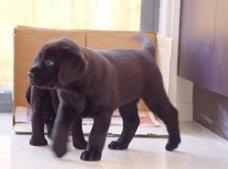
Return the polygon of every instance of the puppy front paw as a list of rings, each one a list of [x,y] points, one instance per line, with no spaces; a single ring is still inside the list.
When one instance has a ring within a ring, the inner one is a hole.
[[[166,145],[166,150],[168,151],[172,151],[177,148],[181,141],[180,136],[178,135],[174,136],[170,136],[170,137],[167,144]]]
[[[60,158],[67,152],[67,146],[66,145],[62,145],[56,144],[54,143],[52,147],[53,150],[56,156]]]
[[[80,159],[86,161],[99,161],[101,158],[101,153],[95,150],[87,150],[83,152],[82,153]]]
[[[113,141],[107,146],[111,149],[116,150],[123,150],[128,148],[128,145],[121,144],[121,143],[117,141]]]
[[[44,138],[46,137],[31,137],[30,142],[29,140],[30,145],[37,146],[46,146],[48,143],[46,139]]]

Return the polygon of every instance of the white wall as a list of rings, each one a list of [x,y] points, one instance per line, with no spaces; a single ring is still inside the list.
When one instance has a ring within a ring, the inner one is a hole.
[[[0,0],[0,73],[0,90],[12,90],[13,88],[13,29],[18,25],[46,28],[69,29],[88,29],[111,30],[125,30],[138,31],[140,24],[140,14],[141,0],[77,0],[50,0],[46,1],[40,0]]]
[[[169,82],[170,80],[169,89],[169,96],[172,102],[177,108],[179,111],[179,116],[181,121],[192,121],[193,112],[192,107],[192,100],[193,86],[192,82],[186,80],[182,78],[177,76],[178,58],[178,49],[179,29],[180,7],[181,0],[161,0],[160,8],[159,23],[159,34],[161,34],[172,38],[173,40],[173,48],[170,65],[170,77]]]

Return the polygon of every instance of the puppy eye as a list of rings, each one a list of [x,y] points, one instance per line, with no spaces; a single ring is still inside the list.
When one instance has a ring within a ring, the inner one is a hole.
[[[54,65],[54,61],[50,59],[46,59],[48,60],[45,60],[45,65],[48,66],[53,66]]]

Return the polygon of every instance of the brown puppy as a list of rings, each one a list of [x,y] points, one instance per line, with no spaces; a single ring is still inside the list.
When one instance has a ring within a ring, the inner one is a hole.
[[[143,49],[115,49],[99,51],[83,47],[66,38],[55,39],[45,44],[37,54],[34,61],[34,64],[29,73],[31,85],[41,88],[52,89],[57,89],[60,102],[53,130],[53,150],[59,158],[67,152],[67,145],[68,133],[72,125],[76,126],[78,121],[83,117],[88,116],[93,118],[94,122],[86,149],[81,155],[81,159],[88,161],[100,160],[111,118],[113,111],[119,107],[121,115],[123,119],[123,129],[121,135],[117,140],[110,143],[108,148],[115,149],[126,149],[133,137],[139,124],[139,119],[136,105],[139,99],[142,98],[151,111],[163,120],[167,127],[169,137],[166,149],[170,151],[176,148],[180,142],[178,119],[178,115],[177,111],[170,102],[164,90],[161,74],[154,60],[155,51],[154,47],[147,38],[141,36],[138,38],[143,44]]]

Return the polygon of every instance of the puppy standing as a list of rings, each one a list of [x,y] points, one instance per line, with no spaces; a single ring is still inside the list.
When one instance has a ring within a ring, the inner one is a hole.
[[[88,116],[93,118],[94,122],[86,149],[81,155],[81,159],[88,161],[100,160],[111,118],[113,111],[119,107],[120,113],[123,119],[123,129],[119,138],[109,144],[109,148],[114,149],[126,149],[133,137],[139,124],[139,118],[137,108],[137,101],[142,98],[151,111],[164,121],[168,131],[169,137],[166,149],[171,151],[176,148],[180,142],[178,119],[177,111],[172,105],[168,99],[163,86],[161,74],[154,60],[155,51],[154,47],[148,39],[141,37],[138,39],[143,42],[143,49],[117,49],[98,51],[80,46],[69,39],[63,38],[53,40],[44,45],[38,53],[34,61],[34,64],[29,73],[31,84],[40,88],[55,89],[58,91],[58,96],[60,101],[53,131],[53,149],[57,156],[61,157],[67,152],[67,145],[68,133],[72,125],[77,127],[77,123],[83,117]],[[74,126],[71,133],[74,134]]]
[[[33,145],[39,145],[39,146],[48,144],[47,143],[47,141],[44,137],[44,124],[46,124],[47,128],[47,133],[48,137],[51,137],[52,129],[53,127],[56,114],[58,105],[58,100],[57,93],[53,90],[49,90],[37,88],[30,85],[27,87],[26,94],[26,99],[27,101],[30,105],[32,109],[32,136],[30,140],[30,144]],[[42,122],[42,124],[37,121],[36,120],[36,115]]]

